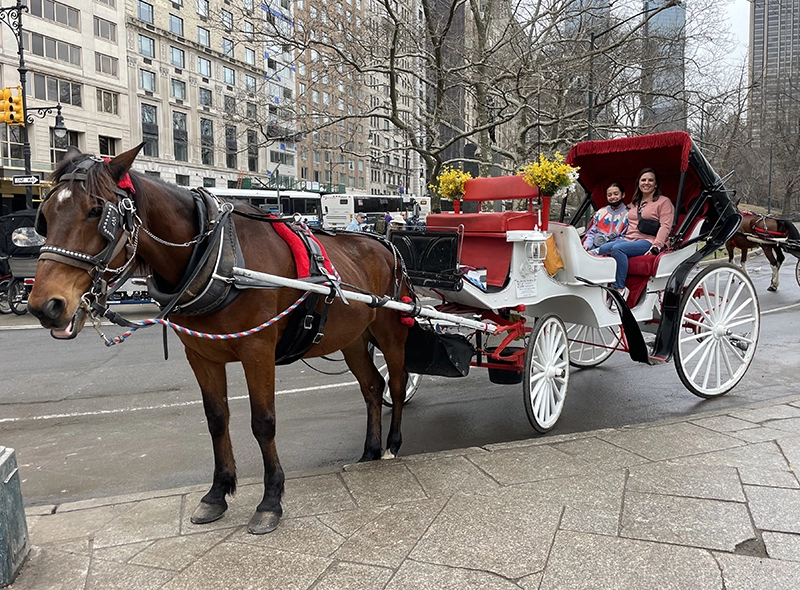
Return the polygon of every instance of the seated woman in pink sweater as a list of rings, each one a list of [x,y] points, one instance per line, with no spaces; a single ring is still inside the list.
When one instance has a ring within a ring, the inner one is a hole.
[[[636,190],[634,194],[628,216],[628,229],[624,239],[604,244],[598,250],[599,254],[612,256],[617,263],[615,280],[610,286],[623,293],[628,272],[628,258],[643,255],[657,255],[664,247],[671,231],[674,215],[674,206],[668,197],[662,195],[659,185],[657,174],[653,168],[646,168],[639,172]]]

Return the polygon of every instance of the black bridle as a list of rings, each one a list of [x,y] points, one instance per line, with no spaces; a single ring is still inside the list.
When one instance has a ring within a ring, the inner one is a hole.
[[[103,279],[107,273],[111,273],[111,281],[122,276],[129,267],[132,271],[132,261],[135,256],[138,239],[138,232],[141,222],[136,214],[135,205],[130,193],[114,185],[113,190],[120,199],[115,204],[98,196],[91,195],[102,207],[98,229],[101,236],[106,240],[107,244],[98,254],[90,254],[57,246],[43,245],[40,251],[40,260],[51,260],[86,270],[92,278],[91,294],[98,298],[104,297],[107,293],[107,281]],[[56,185],[48,192],[38,209],[35,222],[35,230],[45,238],[47,234],[47,224],[42,212],[43,206],[59,189],[65,182],[78,182],[85,192],[90,169],[103,160],[94,156],[86,156],[78,162],[73,170],[60,176]],[[123,266],[115,270],[109,267],[110,262],[124,249],[130,245],[129,255]]]

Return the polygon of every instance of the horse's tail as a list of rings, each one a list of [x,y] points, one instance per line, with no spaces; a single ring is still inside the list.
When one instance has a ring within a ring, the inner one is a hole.
[[[785,219],[780,219],[784,227],[782,228],[786,233],[788,238],[794,240],[800,240],[800,232],[793,222]]]

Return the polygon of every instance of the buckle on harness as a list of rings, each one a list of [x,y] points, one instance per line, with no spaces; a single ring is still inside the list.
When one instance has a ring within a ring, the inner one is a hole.
[[[315,335],[313,340],[313,344],[317,344],[320,342],[324,335],[323,332],[320,331]]]
[[[308,330],[312,329],[313,325],[313,315],[309,314],[304,317],[303,324],[303,329]]]

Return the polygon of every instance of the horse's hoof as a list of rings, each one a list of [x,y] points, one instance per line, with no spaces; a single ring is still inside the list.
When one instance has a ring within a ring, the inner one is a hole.
[[[192,515],[190,519],[193,524],[204,524],[216,521],[222,517],[227,509],[227,506],[218,504],[212,504],[201,502]]]
[[[777,288],[775,287],[769,286],[766,291],[773,292],[777,291]]]
[[[280,515],[275,512],[256,512],[249,521],[248,530],[251,534],[255,534],[257,535],[269,533],[275,530],[278,526],[280,522]]]
[[[393,453],[387,448],[381,458],[381,459],[385,460],[394,459],[396,458],[396,455]]]

